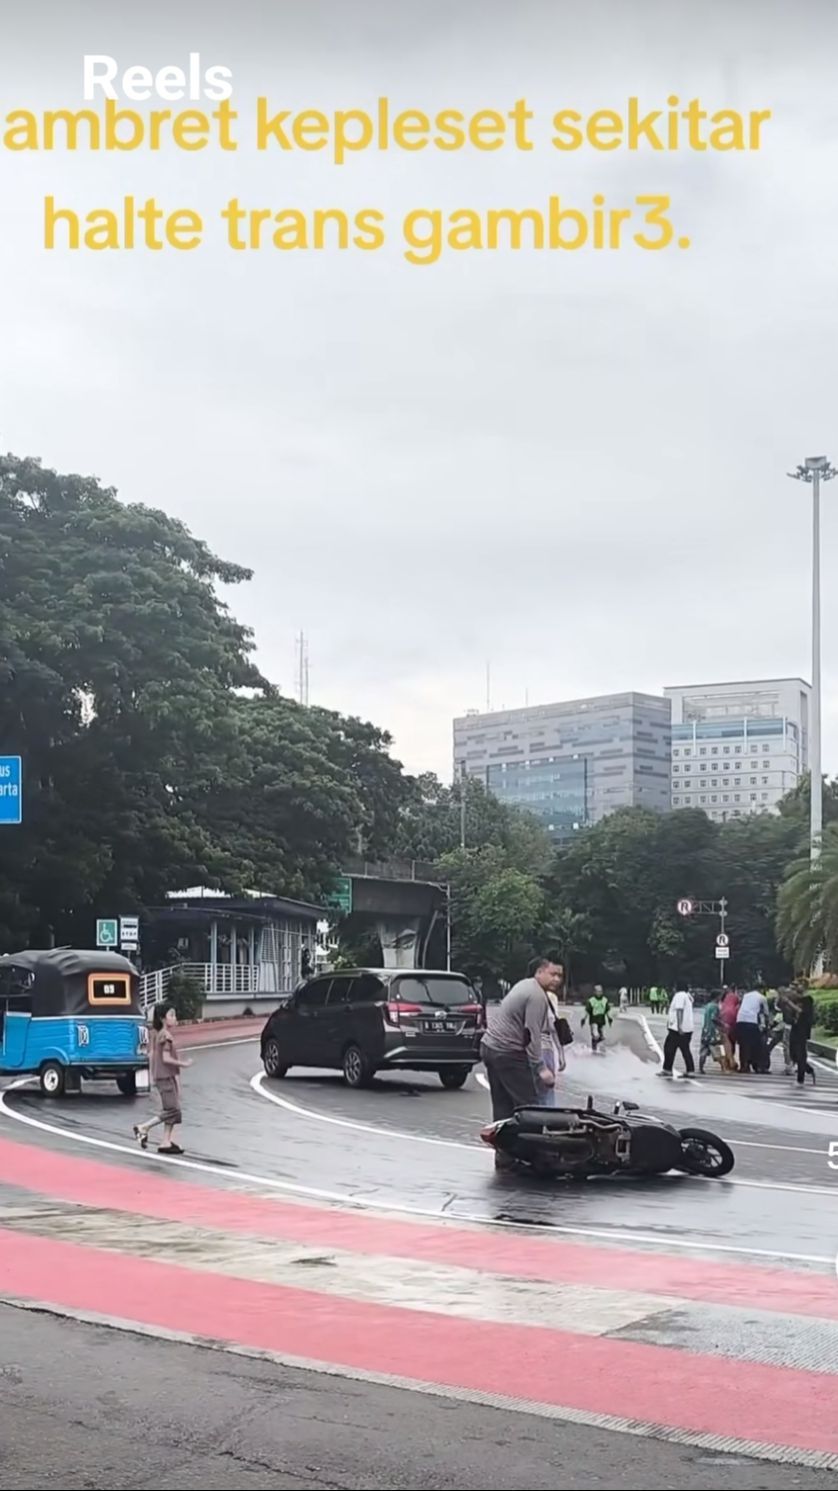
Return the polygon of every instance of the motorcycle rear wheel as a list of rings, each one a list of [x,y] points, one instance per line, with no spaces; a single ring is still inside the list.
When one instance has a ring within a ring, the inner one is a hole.
[[[683,1155],[683,1169],[685,1173],[715,1179],[722,1178],[733,1170],[735,1163],[734,1153],[725,1142],[711,1132],[695,1128],[686,1128],[679,1131]]]

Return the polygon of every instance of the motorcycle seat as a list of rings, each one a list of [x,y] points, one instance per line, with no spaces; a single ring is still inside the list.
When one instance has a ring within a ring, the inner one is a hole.
[[[538,1106],[530,1106],[517,1109],[514,1118],[520,1132],[566,1132],[578,1126],[582,1120],[581,1115],[563,1110],[550,1109]]]

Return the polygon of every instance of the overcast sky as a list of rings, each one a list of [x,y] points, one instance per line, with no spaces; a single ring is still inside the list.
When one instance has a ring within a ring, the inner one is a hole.
[[[254,581],[230,595],[236,614],[255,629],[262,670],[293,693],[295,632],[309,636],[311,699],[388,726],[408,767],[450,773],[451,716],[485,704],[487,659],[495,708],[682,682],[809,674],[810,494],[784,474],[807,454],[838,454],[838,96],[834,86],[838,11],[832,0],[707,0],[699,6],[664,0],[427,0],[419,7],[378,0],[286,0],[276,3],[83,4],[30,3],[1,8],[0,108],[82,108],[82,54],[111,52],[123,65],[183,63],[190,51],[231,68],[246,139],[254,96],[265,93],[276,109],[369,107],[384,93],[400,108],[508,108],[523,95],[537,114],[535,152],[363,154],[339,170],[323,156],[272,153],[50,156],[1,153],[2,446],[114,484],[124,499],[146,501],[181,517],[222,555],[254,568]],[[411,206],[543,206],[552,192],[584,207],[597,190],[619,207],[641,192],[671,192],[676,228],[693,239],[688,252],[448,254],[432,268],[406,264],[397,227]],[[759,155],[554,152],[548,121],[559,107],[624,109],[629,94],[656,108],[673,92],[711,107],[772,108]],[[44,193],[81,210],[118,204],[125,192],[203,211],[214,226],[199,253],[48,254],[39,246]],[[256,207],[381,206],[392,229],[382,253],[231,253],[221,246],[214,215],[231,194]],[[824,494],[825,768],[838,772],[838,482]]]

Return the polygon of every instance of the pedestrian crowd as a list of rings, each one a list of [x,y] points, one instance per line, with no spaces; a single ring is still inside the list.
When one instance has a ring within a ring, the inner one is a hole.
[[[782,1044],[786,1076],[795,1075],[798,1085],[803,1086],[807,1076],[815,1083],[816,1075],[807,1053],[814,1021],[814,1000],[804,985],[797,984],[777,991],[756,988],[742,992],[728,987],[712,995],[704,1009],[701,1027],[699,1054],[699,1072],[704,1074],[708,1059],[714,1059],[724,1073],[767,1073],[771,1068],[771,1057],[775,1048]],[[662,1074],[672,1075],[676,1056],[681,1055],[686,1072],[691,1075],[695,1070],[692,1041],[695,1025],[694,1000],[690,990],[678,990],[669,1002]]]

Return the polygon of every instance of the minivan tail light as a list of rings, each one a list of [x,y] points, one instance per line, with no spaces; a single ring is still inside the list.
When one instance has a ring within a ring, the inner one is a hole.
[[[483,1005],[479,1003],[458,1006],[456,1013],[466,1016],[471,1016],[475,1017],[475,1022],[478,1028],[484,1028],[485,1024],[485,1011]]]
[[[386,1005],[387,1017],[391,1025],[399,1026],[401,1015],[417,1015],[421,1013],[421,1006],[417,1005],[397,1002],[391,1002]]]

